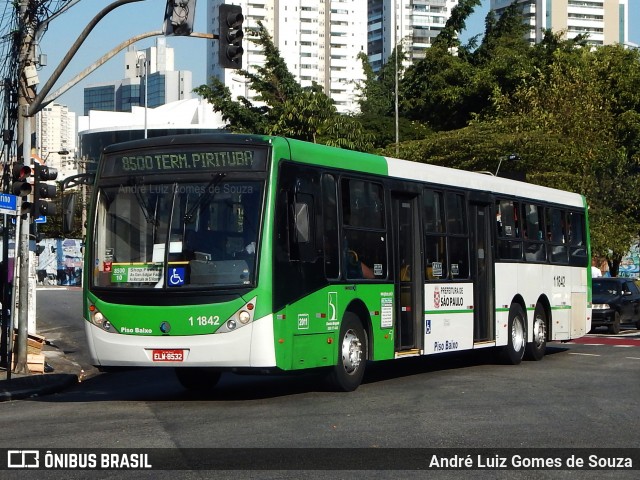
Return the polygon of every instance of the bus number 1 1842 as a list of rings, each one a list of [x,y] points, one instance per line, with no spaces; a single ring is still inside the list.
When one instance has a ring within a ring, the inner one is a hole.
[[[215,315],[216,316],[199,316],[195,317],[191,316],[188,320],[191,326],[208,326],[206,325],[215,326],[220,326],[220,320],[219,316]]]

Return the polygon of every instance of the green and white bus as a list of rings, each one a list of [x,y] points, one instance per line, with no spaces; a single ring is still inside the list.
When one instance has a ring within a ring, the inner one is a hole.
[[[107,146],[98,165],[88,217],[84,286],[86,333],[93,363],[100,368],[140,366],[173,367],[185,388],[210,389],[224,372],[289,372],[325,367],[337,390],[352,391],[361,383],[367,362],[494,347],[508,363],[519,364],[524,356],[540,361],[548,342],[578,338],[590,330],[591,314],[589,231],[586,202],[581,195],[492,176],[334,148],[280,137],[227,134],[176,135]]]

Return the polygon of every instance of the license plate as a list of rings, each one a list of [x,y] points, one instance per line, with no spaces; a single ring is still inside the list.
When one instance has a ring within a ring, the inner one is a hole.
[[[184,359],[184,350],[178,350],[174,349],[170,350],[163,349],[161,350],[152,350],[152,361],[157,362],[182,362]]]

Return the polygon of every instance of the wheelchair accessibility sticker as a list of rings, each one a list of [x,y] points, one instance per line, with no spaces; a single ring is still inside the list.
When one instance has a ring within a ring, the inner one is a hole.
[[[169,287],[173,287],[180,286],[184,285],[185,281],[185,267],[173,267],[169,269],[169,274],[167,279],[167,283]]]

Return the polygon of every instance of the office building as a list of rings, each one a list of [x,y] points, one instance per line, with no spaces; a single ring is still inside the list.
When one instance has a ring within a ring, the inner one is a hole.
[[[131,45],[125,55],[124,78],[115,82],[108,82],[89,85],[84,90],[84,115],[88,115],[90,110],[130,112],[134,106],[147,106],[152,108],[172,102],[192,98],[192,73],[188,71],[174,71],[174,50],[166,46],[166,37],[160,37],[156,39],[156,46],[138,51]]]

